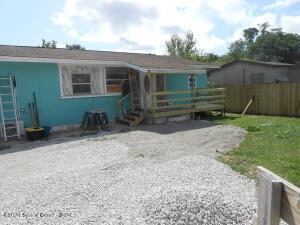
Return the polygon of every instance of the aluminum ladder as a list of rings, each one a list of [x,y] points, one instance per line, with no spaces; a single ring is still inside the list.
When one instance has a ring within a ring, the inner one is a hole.
[[[18,121],[19,119],[19,114],[18,103],[17,90],[16,79],[14,76],[10,75],[7,77],[0,77],[0,106],[2,125],[1,134],[6,142],[8,138],[17,137],[20,139],[20,129]]]

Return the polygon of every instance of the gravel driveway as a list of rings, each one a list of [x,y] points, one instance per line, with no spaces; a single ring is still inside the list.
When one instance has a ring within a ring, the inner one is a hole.
[[[13,149],[0,151],[0,224],[128,224],[207,224],[218,225],[249,224],[255,212],[254,182],[240,175],[213,158],[217,152],[221,152],[231,149],[242,141],[245,131],[231,126],[217,125],[203,121],[186,121],[183,122],[149,126],[139,126],[137,130],[125,133],[115,134],[100,137],[104,132],[92,137],[79,139],[69,138],[62,140],[51,140],[41,146],[31,147],[26,146],[27,150],[20,151],[24,146],[17,146]]]

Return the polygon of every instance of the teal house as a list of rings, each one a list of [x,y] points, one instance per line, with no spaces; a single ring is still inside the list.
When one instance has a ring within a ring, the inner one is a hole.
[[[5,91],[1,87],[10,86],[5,78],[13,77],[13,87],[15,91],[16,115],[21,128],[34,126],[30,104],[34,103],[38,113],[39,121],[42,126],[50,126],[55,130],[61,130],[79,126],[85,112],[96,109],[101,109],[108,113],[109,120],[119,119],[132,125],[136,125],[144,119],[165,118],[197,111],[209,110],[220,107],[221,100],[208,101],[207,96],[211,96],[212,90],[207,89],[207,71],[218,66],[175,57],[147,54],[101,51],[54,49],[32,47],[10,46],[0,45],[0,79],[0,85],[2,123],[5,123],[5,112],[9,110],[5,104]],[[199,108],[199,103],[205,101],[206,107]],[[136,119],[134,113],[130,116],[129,111],[136,112]]]

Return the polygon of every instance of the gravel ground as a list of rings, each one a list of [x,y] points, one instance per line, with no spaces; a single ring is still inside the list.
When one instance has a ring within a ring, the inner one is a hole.
[[[61,140],[52,140],[42,144],[38,143],[31,146],[26,146],[26,150],[20,151],[23,147],[17,146],[12,149],[2,151],[0,157],[0,224],[128,224],[212,224],[219,225],[250,224],[256,208],[256,201],[254,197],[255,182],[240,175],[213,158],[217,152],[221,152],[231,149],[242,141],[245,132],[241,129],[230,126],[216,125],[202,121],[187,121],[185,122],[151,126],[141,126],[136,130],[126,133],[109,135],[104,137],[100,135],[82,139],[68,138]]]

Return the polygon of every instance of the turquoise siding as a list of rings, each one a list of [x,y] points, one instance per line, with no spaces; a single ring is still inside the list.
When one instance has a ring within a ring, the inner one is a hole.
[[[62,99],[60,96],[60,89],[58,65],[54,63],[36,63],[14,62],[0,62],[0,77],[4,77],[10,74],[16,76],[17,82],[19,101],[19,108],[25,110],[25,112],[21,112],[21,119],[23,119],[26,127],[31,126],[28,103],[33,101],[33,92],[36,92],[37,103],[41,125],[48,126],[55,126],[80,123],[84,112],[97,108],[100,108],[104,110],[108,113],[110,119],[114,119],[118,116],[117,105],[116,103],[120,96],[108,96],[79,98],[68,98]]]
[[[182,90],[189,90],[187,80],[189,75],[181,74],[175,74],[173,75],[166,75],[166,89],[167,91]],[[198,74],[200,75],[195,75],[196,77],[196,83],[197,87],[195,88],[207,88],[207,74]]]
[[[188,76],[190,75],[182,74],[177,74],[173,75],[166,75],[166,91],[188,90],[190,90],[190,88],[188,86]],[[195,75],[196,79],[196,88],[207,88],[207,74],[198,74],[200,75]],[[171,95],[167,95],[168,100],[169,99],[178,98],[187,98],[191,97],[191,94],[176,94]],[[182,101],[180,102],[176,101],[178,102],[173,102],[173,105],[180,104],[187,104],[191,102],[192,101]]]

